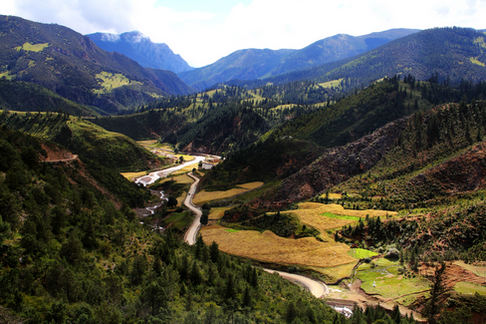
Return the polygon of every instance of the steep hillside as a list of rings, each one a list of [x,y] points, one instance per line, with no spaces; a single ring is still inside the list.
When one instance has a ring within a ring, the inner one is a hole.
[[[431,103],[423,96],[419,89],[410,83],[398,81],[396,77],[372,84],[367,88],[343,99],[333,105],[327,106],[310,113],[291,120],[276,128],[270,133],[274,136],[291,136],[304,140],[308,140],[322,146],[329,147],[343,145],[358,139],[391,121],[398,119],[411,114],[416,110],[430,107]],[[421,85],[426,88],[426,84]]]
[[[336,147],[355,141],[383,126],[388,122],[408,115],[421,108],[431,107],[430,101],[422,99],[420,92],[416,90],[411,90],[409,84],[399,81],[395,77],[375,84],[334,104],[326,104],[312,111],[305,112],[274,127],[263,136],[258,143],[236,153],[228,158],[223,164],[208,175],[207,183],[221,182],[225,175],[229,177],[227,181],[231,182],[235,181],[251,180],[270,181],[274,179],[283,179],[298,171],[318,158],[319,154],[323,153],[325,148]],[[236,179],[228,175],[239,175]]]
[[[162,161],[159,161],[156,156],[139,146],[131,139],[121,134],[109,132],[100,127],[89,122],[76,117],[71,117],[57,113],[52,114],[28,113],[25,114],[17,113],[0,114],[0,122],[10,128],[19,130],[41,138],[47,139],[58,143],[69,149],[74,153],[85,159],[93,160],[105,166],[119,171],[126,170],[140,170],[149,169],[154,166],[160,165]]]
[[[165,162],[148,151],[140,147],[130,139],[123,135],[108,132],[100,127],[77,118],[57,113],[52,114],[30,113],[2,113],[0,117],[0,124],[10,128],[29,133],[37,137],[59,143],[78,156],[92,175],[121,201],[133,206],[141,206],[150,195],[146,192],[140,192],[138,187],[121,176],[118,172],[123,171],[148,170],[154,167],[159,167]]]
[[[198,152],[220,154],[224,152],[227,154],[237,151],[253,143],[269,129],[268,123],[254,111],[238,104],[231,104],[226,106],[214,109],[196,122],[185,127],[179,130],[175,133],[176,142],[180,148],[185,151],[192,152]]]
[[[11,81],[0,78],[0,108],[3,110],[46,112],[60,112],[78,116],[99,115],[99,110],[94,107],[89,107],[81,105],[66,99],[41,86],[32,83],[19,81]]]
[[[250,49],[237,51],[208,66],[178,74],[183,81],[196,88],[202,90],[219,83],[235,79],[244,80],[258,79],[285,74],[297,70],[301,70],[351,57],[373,49],[392,40],[417,32],[419,30],[407,29],[397,29],[356,37],[341,34],[318,41],[300,50],[268,50]]]
[[[91,122],[104,128],[111,131],[123,134],[135,140],[154,139],[162,138],[173,132],[175,132],[187,123],[186,118],[184,115],[176,113],[170,110],[150,110],[143,112],[129,115],[98,118],[94,119],[90,119]]]
[[[108,130],[122,133],[136,140],[149,139],[161,139],[172,144],[178,144],[179,149],[193,150],[209,152],[232,153],[251,144],[269,129],[307,112],[315,110],[320,106],[325,105],[324,101],[329,101],[330,96],[338,91],[322,87],[310,82],[296,82],[280,86],[267,85],[261,88],[250,90],[237,87],[222,87],[216,90],[191,95],[165,98],[148,105],[142,106],[132,114],[115,117],[104,117],[89,119]]]
[[[168,70],[177,73],[187,71],[192,69],[180,55],[174,54],[167,44],[163,43],[153,43],[150,38],[137,31],[123,33],[118,35],[106,33],[96,33],[87,35],[97,46],[106,51],[111,52],[117,52],[125,55],[145,67],[163,70]]]
[[[0,16],[0,64],[1,68],[0,76],[9,79],[37,83],[58,94],[77,103],[95,106],[110,114],[128,108],[152,101],[156,98],[179,93],[171,89],[164,79],[160,79],[153,72],[143,68],[139,64],[123,55],[116,53],[108,53],[97,47],[89,38],[62,26],[36,23],[16,17],[8,16]],[[173,74],[166,76],[169,84],[173,82],[183,83]]]

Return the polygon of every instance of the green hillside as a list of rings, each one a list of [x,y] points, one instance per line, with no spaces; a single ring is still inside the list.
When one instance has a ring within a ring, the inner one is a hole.
[[[126,136],[120,134],[108,132],[101,128],[77,117],[69,117],[63,114],[19,113],[2,113],[0,117],[0,123],[10,128],[22,131],[43,139],[55,142],[63,146],[79,157],[91,174],[104,186],[114,193],[119,200],[128,204],[133,207],[141,205],[151,197],[148,192],[142,191],[119,174],[120,171],[129,171],[146,170],[162,166],[165,162],[137,144]]]
[[[27,82],[17,81],[11,81],[0,78],[0,107],[4,110],[41,112],[57,112],[66,113],[71,115],[82,116],[97,115],[102,112],[97,108],[84,106],[65,99],[41,86]]]

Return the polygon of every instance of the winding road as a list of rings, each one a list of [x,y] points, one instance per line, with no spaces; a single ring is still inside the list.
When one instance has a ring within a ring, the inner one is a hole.
[[[196,181],[191,185],[189,192],[184,201],[184,205],[194,212],[196,216],[193,222],[185,234],[184,239],[189,245],[194,245],[196,241],[196,237],[199,230],[201,226],[200,222],[200,218],[203,212],[193,204],[192,201],[194,195],[197,187],[199,183],[199,179],[192,174],[192,172],[187,174]],[[262,269],[265,271],[271,273],[278,273],[282,277],[295,283],[300,284],[304,286],[317,298],[321,298],[329,293],[329,289],[323,282],[311,279],[300,275],[267,269]]]
[[[198,208],[192,203],[192,199],[195,193],[197,187],[199,183],[199,179],[190,172],[188,175],[196,181],[191,185],[191,186],[187,195],[184,201],[184,205],[194,212],[196,216],[193,222],[185,234],[184,239],[189,245],[194,245],[196,241],[196,236],[199,230],[201,225],[200,223],[200,219],[202,215],[202,211]]]

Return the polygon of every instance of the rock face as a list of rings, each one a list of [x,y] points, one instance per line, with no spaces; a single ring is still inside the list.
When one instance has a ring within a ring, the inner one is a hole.
[[[133,31],[118,35],[105,33],[96,33],[87,35],[97,46],[109,52],[117,52],[123,54],[139,63],[141,66],[146,67],[171,71],[177,73],[188,71],[193,69],[180,55],[176,54],[164,43],[153,43],[148,37],[137,31]]]
[[[419,174],[410,180],[408,185],[416,194],[421,193],[421,199],[431,199],[437,196],[444,196],[453,195],[457,193],[472,192],[486,187],[486,142],[480,142],[463,153],[456,157]],[[410,191],[408,195],[414,195]]]
[[[377,164],[395,142],[400,133],[405,128],[407,121],[407,117],[388,124],[369,135],[365,136],[359,140],[347,145],[330,149],[317,160],[297,173],[286,179],[281,185],[275,197],[275,201],[284,201],[293,202],[308,199],[333,185],[340,183],[355,175],[367,171]]]

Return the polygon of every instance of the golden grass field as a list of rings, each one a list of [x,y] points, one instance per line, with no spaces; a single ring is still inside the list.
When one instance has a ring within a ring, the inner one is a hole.
[[[324,83],[320,83],[319,85],[324,88],[339,87],[343,79],[344,78],[339,78],[341,79],[329,81]]]
[[[307,267],[310,269],[322,274],[326,277],[328,277],[330,281],[325,280],[327,281],[325,282],[332,282],[342,278],[350,276],[356,263],[354,262],[350,262],[352,263],[349,263],[332,267]]]
[[[326,212],[338,215],[359,217],[365,219],[367,214],[371,217],[384,217],[387,215],[395,215],[398,213],[389,211],[377,210],[354,210],[344,209],[340,204],[325,204],[310,202],[299,203],[299,209],[287,212],[298,216],[302,223],[309,225],[319,230],[323,235],[326,230],[340,227],[357,222],[355,220],[339,219],[322,216]]]
[[[336,199],[341,199],[342,195],[339,193],[329,193],[328,196],[329,199],[338,200]],[[326,194],[325,193],[320,196],[321,198],[325,198]]]
[[[486,262],[482,262],[476,265],[471,264],[467,264],[463,261],[454,261],[453,264],[457,265],[467,270],[472,272],[478,276],[482,277],[486,277]]]
[[[231,209],[233,207],[214,207],[212,208],[211,209],[208,218],[212,220],[217,220],[221,219],[224,215],[224,212],[227,210]]]
[[[108,72],[104,71],[96,75],[96,78],[100,80],[99,83],[102,89],[92,90],[96,94],[102,94],[111,92],[113,89],[127,85],[136,84],[143,84],[138,81],[132,81],[124,75],[119,73],[115,74]]]
[[[257,188],[263,185],[263,182],[250,182],[252,183],[240,184],[236,187],[225,191],[214,191],[208,192],[204,190],[197,193],[192,202],[197,205],[202,204],[206,202],[228,198],[232,197],[236,195],[244,193]]]
[[[172,180],[178,183],[183,184],[191,184],[195,181],[185,173],[180,175],[175,175],[171,177],[170,175],[167,177],[161,180],[160,183],[164,183]]]
[[[321,242],[312,237],[297,239],[282,238],[270,231],[266,231],[262,233],[255,231],[231,231],[227,228],[219,226],[210,226],[202,228],[200,232],[206,244],[211,244],[214,240],[218,245],[220,250],[232,254],[257,260],[272,263],[301,265],[313,267],[333,267],[357,262],[356,260],[347,254],[349,247],[341,243],[337,243],[332,240],[325,242]]]
[[[133,181],[135,178],[143,176],[147,174],[147,172],[146,171],[142,171],[140,172],[126,172],[120,173],[122,176],[131,181]]]

